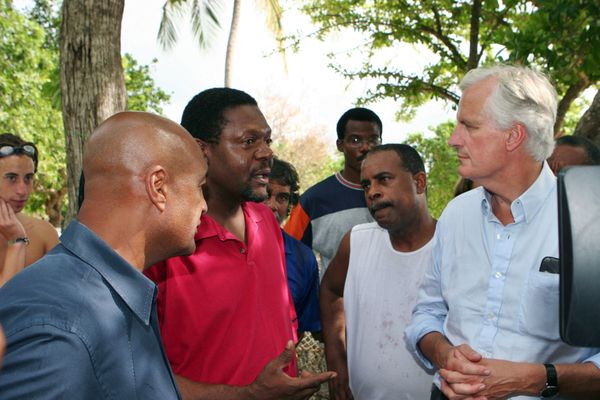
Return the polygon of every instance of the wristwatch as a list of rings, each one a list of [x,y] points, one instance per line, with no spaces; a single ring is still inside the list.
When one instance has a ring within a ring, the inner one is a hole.
[[[27,246],[30,242],[29,238],[24,236],[22,237],[18,237],[12,240],[8,240],[7,244],[8,243],[10,245],[19,243],[23,243]]]
[[[557,374],[555,366],[551,364],[544,364],[546,371],[546,375],[547,377],[545,387],[541,392],[540,395],[541,398],[551,398],[556,396],[559,392]]]

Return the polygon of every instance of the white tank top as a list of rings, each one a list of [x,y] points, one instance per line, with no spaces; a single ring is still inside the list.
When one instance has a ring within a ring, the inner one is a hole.
[[[355,400],[429,399],[432,381],[432,372],[426,372],[409,351],[404,341],[404,329],[410,323],[412,310],[416,302],[419,285],[427,266],[431,261],[431,253],[433,246],[433,240],[414,252],[404,253],[394,250],[390,241],[388,233],[374,222],[355,226],[351,232],[349,266],[344,289],[344,302],[347,336],[347,351],[350,385]]]

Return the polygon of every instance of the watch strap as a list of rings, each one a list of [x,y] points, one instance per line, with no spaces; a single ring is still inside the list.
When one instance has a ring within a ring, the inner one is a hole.
[[[548,387],[549,386],[558,387],[557,372],[555,366],[552,364],[544,364],[544,366],[546,370],[547,382],[546,382]]]
[[[546,371],[546,383],[544,389],[540,392],[540,397],[545,398],[549,398],[557,396],[559,392],[558,383],[557,372],[555,366],[551,364],[544,364]]]

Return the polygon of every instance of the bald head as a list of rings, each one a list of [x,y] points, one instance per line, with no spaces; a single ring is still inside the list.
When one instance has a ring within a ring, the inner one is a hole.
[[[140,112],[123,112],[110,117],[94,131],[87,143],[83,160],[83,171],[85,179],[84,199],[78,219],[97,233],[108,243],[114,236],[114,248],[124,236],[135,234],[142,236],[145,248],[157,250],[156,254],[146,254],[143,264],[150,258],[152,263],[174,255],[192,252],[195,245],[193,239],[201,214],[207,210],[201,189],[205,179],[207,165],[200,147],[186,130],[175,122],[152,114]]]
[[[160,164],[167,166],[175,165],[198,157],[200,153],[193,139],[185,129],[176,123],[156,115],[140,112],[123,112],[114,115],[108,119],[97,128],[87,142],[83,163],[84,175],[86,179],[86,188],[90,187],[93,180],[100,178],[107,178],[114,182],[127,180],[133,176],[137,176],[151,165]],[[186,161],[186,156],[192,159]]]

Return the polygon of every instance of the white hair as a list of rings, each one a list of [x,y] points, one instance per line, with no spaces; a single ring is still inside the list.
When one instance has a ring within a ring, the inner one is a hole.
[[[497,84],[488,98],[483,108],[498,129],[505,130],[510,128],[516,123],[520,123],[525,126],[528,136],[525,147],[535,160],[542,161],[548,158],[552,153],[554,148],[554,127],[557,110],[557,95],[554,88],[545,75],[532,69],[518,66],[497,65],[489,67],[483,67],[471,70],[464,77],[459,86],[463,92],[472,85],[487,78],[493,77],[497,80]]]

